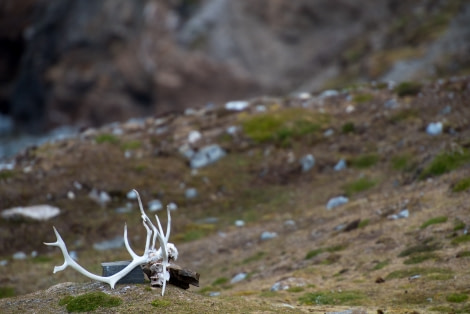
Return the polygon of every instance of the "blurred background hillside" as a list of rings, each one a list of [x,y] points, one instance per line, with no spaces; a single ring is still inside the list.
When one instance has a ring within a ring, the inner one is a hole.
[[[265,94],[283,95],[296,92],[315,92],[331,88],[343,88],[362,81],[395,81],[432,79],[470,73],[470,0],[431,0],[411,1],[383,0],[377,1],[355,0],[236,0],[114,0],[92,1],[68,0],[1,0],[0,8],[0,136],[21,132],[40,133],[62,126],[72,126],[78,129],[141,116],[161,114]]]

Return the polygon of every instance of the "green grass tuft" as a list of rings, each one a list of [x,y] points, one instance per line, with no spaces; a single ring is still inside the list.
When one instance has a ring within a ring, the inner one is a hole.
[[[348,196],[352,196],[352,195],[369,189],[375,186],[377,182],[366,177],[364,177],[349,183],[344,186],[344,190],[346,195]]]
[[[343,124],[341,128],[341,132],[344,134],[354,133],[356,130],[355,131],[355,126],[353,122],[348,122],[344,124]]]
[[[16,295],[15,290],[13,287],[3,286],[5,287],[0,287],[0,298],[5,298],[12,297]]]
[[[436,250],[439,248],[437,244],[427,245],[429,244],[424,243],[423,244],[419,244],[415,246],[410,247],[402,251],[398,256],[399,257],[405,257],[416,253],[420,253],[431,252]]]
[[[434,259],[438,257],[436,254],[432,253],[422,253],[420,254],[419,254],[411,256],[403,262],[403,263],[407,265],[414,264],[418,264],[430,259]]]
[[[440,154],[436,156],[433,160],[422,172],[418,178],[422,180],[434,176],[438,176],[446,173],[456,169],[470,162],[470,154],[467,150],[463,150],[459,152],[445,152]]]
[[[212,282],[212,286],[222,285],[228,283],[229,279],[225,277],[221,277],[216,279]]]
[[[470,234],[465,234],[456,237],[450,242],[453,244],[458,244],[468,242],[470,241]]]
[[[287,289],[288,292],[295,293],[301,292],[305,290],[304,287],[297,286],[295,287],[291,287]]]
[[[394,88],[397,95],[401,97],[406,96],[412,96],[418,94],[421,90],[422,86],[420,83],[414,82],[403,82]]]
[[[81,295],[75,297],[71,296],[67,296],[59,301],[59,305],[66,305],[67,312],[86,312],[93,311],[99,308],[107,308],[119,306],[122,302],[122,298],[110,296],[103,292],[99,291],[100,292],[92,292]]]
[[[358,157],[351,160],[351,166],[355,168],[362,169],[368,168],[374,166],[379,160],[379,156],[376,154],[366,154],[368,155],[363,155]]]
[[[155,300],[151,302],[151,305],[158,308],[161,307],[166,307],[170,305],[172,303],[168,300],[164,299],[155,299]]]
[[[260,251],[249,257],[244,259],[242,262],[242,264],[247,264],[256,261],[261,260],[265,255],[266,257],[266,252]]]
[[[373,270],[379,270],[387,266],[390,262],[390,260],[386,259],[388,260],[385,260],[376,264],[372,269]]]
[[[310,305],[357,305],[361,304],[361,300],[365,298],[365,295],[361,292],[355,291],[351,291],[333,292],[327,291],[329,292],[323,292],[307,293],[299,298],[300,303]]]
[[[108,143],[115,144],[119,142],[119,138],[116,136],[112,134],[104,133],[105,134],[100,134],[95,137],[95,139],[96,143],[100,144],[104,143]]]
[[[0,171],[0,181],[2,180],[6,180],[11,178],[14,177],[15,173],[14,171],[10,170],[4,170]]]
[[[443,275],[447,278],[453,274],[451,270],[443,268],[424,268],[415,267],[411,268],[408,268],[391,272],[386,277],[387,280],[392,279],[397,279],[410,277],[416,275],[426,276],[428,277],[436,275]]]
[[[139,149],[142,145],[142,143],[140,141],[136,140],[131,140],[133,141],[128,141],[121,144],[121,149],[124,150],[134,150]]]
[[[358,227],[359,229],[364,228],[368,225],[369,225],[370,221],[370,219],[364,219],[360,221],[358,225]]]
[[[305,259],[310,259],[317,256],[318,255],[324,252],[325,251],[321,248],[313,250],[312,250],[307,253],[305,257]]]
[[[353,102],[358,103],[364,103],[369,102],[373,99],[373,95],[371,94],[358,94],[353,97]]]
[[[448,218],[445,216],[438,216],[440,217],[435,217],[430,219],[423,223],[420,227],[420,229],[424,229],[431,225],[436,224],[438,224],[447,222]]]
[[[470,189],[470,178],[465,178],[460,180],[452,186],[452,191],[455,192],[460,192],[465,191],[469,189]]]
[[[449,302],[456,303],[466,302],[464,301],[468,300],[468,296],[467,294],[457,293],[453,293],[446,296],[446,300]]]

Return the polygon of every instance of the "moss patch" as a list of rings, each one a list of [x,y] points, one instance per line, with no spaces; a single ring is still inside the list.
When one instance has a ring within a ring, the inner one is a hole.
[[[422,172],[419,177],[422,180],[434,176],[438,176],[456,169],[470,162],[470,153],[466,150],[456,152],[445,152],[440,154],[436,156],[433,160]]]
[[[455,192],[461,192],[470,189],[470,178],[464,178],[455,183],[452,187],[452,191]]]
[[[434,259],[438,257],[436,254],[432,253],[424,253],[420,254],[414,255],[405,260],[403,263],[407,265],[412,264],[418,264],[425,261],[430,259]]]
[[[460,303],[465,301],[468,300],[468,294],[457,293],[453,293],[446,296],[446,300],[449,302],[456,303]]]
[[[451,241],[452,244],[458,244],[468,242],[470,241],[470,234],[464,234],[466,235],[462,235],[458,236]]]
[[[397,95],[401,97],[406,96],[413,96],[417,94],[421,91],[422,87],[423,86],[419,83],[415,82],[403,82],[394,88]]]
[[[122,302],[122,298],[110,296],[103,292],[93,292],[85,294],[74,297],[72,296],[67,296],[59,301],[59,305],[66,305],[67,311],[72,312],[84,312],[93,311],[99,308],[107,308],[119,306]]]
[[[0,287],[0,298],[4,298],[11,297],[15,296],[15,289],[12,287],[4,286],[6,287]]]
[[[362,292],[354,291],[349,291],[335,292],[327,291],[329,292],[324,292],[308,293],[299,298],[299,300],[302,304],[315,305],[357,305],[361,304],[361,300],[365,298],[365,296]]]
[[[353,159],[350,161],[352,167],[360,169],[365,169],[374,166],[379,160],[379,156],[376,154],[366,154]]]
[[[410,277],[416,275],[427,276],[436,275],[451,275],[452,273],[453,272],[449,269],[441,268],[424,268],[415,267],[411,268],[408,268],[391,272],[386,277],[387,280],[392,279],[397,279]]]
[[[420,227],[420,229],[424,229],[431,225],[436,224],[438,224],[447,222],[448,218],[445,216],[438,216],[440,217],[435,217],[430,219],[423,223]]]
[[[95,139],[96,143],[100,144],[105,143],[110,143],[115,144],[119,142],[119,138],[112,134],[104,133],[96,136]]]
[[[151,305],[158,308],[166,307],[170,305],[172,303],[168,300],[162,299],[155,299],[155,300],[151,302]]]
[[[366,177],[363,177],[355,181],[349,183],[344,186],[344,190],[346,195],[348,196],[352,196],[352,195],[369,189],[375,186],[376,184],[376,180],[373,180]]]

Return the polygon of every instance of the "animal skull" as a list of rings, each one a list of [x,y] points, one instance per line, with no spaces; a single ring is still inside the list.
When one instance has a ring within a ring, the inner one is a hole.
[[[137,191],[133,189],[137,196],[144,226],[147,231],[145,250],[142,256],[137,255],[130,247],[127,236],[127,224],[124,228],[124,240],[125,246],[132,258],[132,262],[118,273],[108,277],[99,276],[89,272],[77,263],[70,255],[63,240],[55,227],[53,227],[57,240],[55,243],[43,243],[49,246],[56,246],[60,248],[65,260],[63,265],[54,267],[53,273],[63,270],[69,266],[73,268],[85,276],[95,280],[108,283],[113,290],[116,283],[134,269],[137,265],[152,264],[152,285],[162,286],[162,296],[164,295],[166,283],[170,278],[170,274],[168,270],[169,262],[177,259],[178,255],[178,251],[174,244],[168,242],[171,229],[171,219],[170,210],[167,206],[168,223],[167,224],[167,234],[164,233],[159,219],[157,215],[155,215],[158,226],[158,231],[144,211],[140,197]],[[155,246],[157,237],[161,247],[156,251]]]

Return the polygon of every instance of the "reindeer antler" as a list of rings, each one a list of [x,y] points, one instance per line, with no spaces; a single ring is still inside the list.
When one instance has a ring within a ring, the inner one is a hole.
[[[76,270],[80,273],[89,278],[99,281],[107,283],[114,289],[116,283],[134,269],[136,266],[148,263],[161,263],[163,273],[158,276],[161,280],[162,290],[162,296],[164,295],[166,283],[171,277],[168,271],[169,259],[176,260],[178,255],[178,251],[172,243],[168,243],[171,227],[171,219],[170,210],[167,206],[168,222],[166,236],[163,232],[159,218],[155,215],[158,226],[158,230],[152,223],[144,211],[140,197],[137,191],[133,190],[137,196],[143,224],[147,232],[145,250],[142,256],[137,255],[132,249],[129,244],[127,234],[127,224],[124,228],[124,240],[125,246],[132,258],[132,262],[119,272],[109,277],[99,276],[90,272],[85,269],[74,260],[73,260],[68,251],[65,243],[56,228],[53,227],[57,240],[55,243],[43,243],[49,246],[56,246],[60,248],[65,260],[63,265],[54,267],[53,273],[64,270],[69,266]],[[160,245],[159,249],[155,251],[155,246],[156,238],[158,238]],[[150,243],[151,238],[152,242]]]

